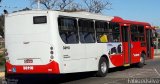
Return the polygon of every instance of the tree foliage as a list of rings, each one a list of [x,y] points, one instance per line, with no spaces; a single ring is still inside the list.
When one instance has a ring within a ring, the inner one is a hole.
[[[87,7],[86,10],[89,12],[97,13],[101,13],[103,10],[107,9],[111,9],[111,3],[109,1],[103,0],[83,0],[83,1]]]
[[[0,18],[0,34],[4,39],[4,15],[1,15]]]
[[[33,0],[32,3],[32,5],[38,2],[39,1],[40,3],[41,4],[48,9],[54,9],[55,8],[58,1],[58,0]]]
[[[39,0],[41,4],[47,9],[58,10],[66,10],[64,9],[71,10],[85,10],[89,12],[97,13],[101,13],[103,10],[107,9],[111,9],[111,3],[109,1],[105,0],[82,0],[83,3],[79,4],[78,2],[75,2],[75,0]],[[33,0],[33,3],[36,3],[38,0]]]
[[[75,3],[73,1],[75,0],[39,0],[40,4],[41,4],[47,9],[61,10],[63,10],[71,8],[71,6],[75,7]],[[32,4],[33,3],[34,4],[38,2],[38,0],[33,0]]]

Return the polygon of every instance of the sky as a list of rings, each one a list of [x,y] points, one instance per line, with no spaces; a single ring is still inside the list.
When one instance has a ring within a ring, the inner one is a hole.
[[[111,10],[107,10],[103,11],[104,16],[105,15],[114,16],[118,16],[123,18],[124,19],[138,21],[148,22],[153,25],[156,26],[160,26],[160,0],[109,0],[112,4],[111,8],[112,8]],[[25,8],[26,7],[32,8],[31,5],[31,1],[29,0],[2,0],[2,2],[0,4],[1,8],[0,6],[0,14],[2,14],[4,9],[8,10],[10,14],[13,10],[14,11]]]

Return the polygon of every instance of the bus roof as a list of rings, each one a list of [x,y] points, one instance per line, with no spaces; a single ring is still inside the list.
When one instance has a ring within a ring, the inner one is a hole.
[[[49,13],[53,14],[51,13],[55,14],[54,13],[58,15],[59,16],[64,16],[73,17],[80,18],[89,19],[98,20],[109,21],[121,23],[126,24],[133,24],[138,25],[151,26],[149,23],[145,22],[133,21],[129,20],[125,20],[120,17],[116,16],[106,16],[101,14],[91,13],[83,11],[70,12],[68,11],[69,12],[60,11],[46,10],[29,10],[27,11],[19,11],[14,13],[8,14],[7,13],[7,17],[19,15],[32,14],[40,14],[38,13],[45,14]]]
[[[83,11],[71,12],[60,12],[59,10],[58,14],[63,16],[67,16],[81,18],[87,19],[91,19],[95,20],[93,19],[98,20],[110,21],[115,17],[111,16],[107,16],[99,14],[91,13]]]
[[[113,22],[117,22],[127,24],[131,24],[140,25],[151,26],[149,23],[145,22],[133,21],[129,20],[125,20],[120,17],[115,16],[114,19],[112,19]]]
[[[43,14],[48,13],[55,13],[59,15],[60,16],[65,16],[74,17],[88,19],[99,20],[110,21],[115,17],[111,16],[107,16],[99,14],[91,13],[83,11],[69,12],[60,11],[46,10],[29,10],[27,11],[20,11],[13,13],[7,15],[7,17],[11,16],[22,15],[28,14],[32,14],[45,13]]]

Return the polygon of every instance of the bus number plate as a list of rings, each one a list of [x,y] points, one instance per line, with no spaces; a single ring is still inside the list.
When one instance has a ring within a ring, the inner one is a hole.
[[[25,58],[24,63],[33,63],[33,59],[26,59]]]

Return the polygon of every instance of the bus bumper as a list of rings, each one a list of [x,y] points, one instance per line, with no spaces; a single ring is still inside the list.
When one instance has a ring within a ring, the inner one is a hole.
[[[11,63],[7,62],[6,63],[6,67],[7,69],[6,70],[7,74],[60,74],[59,66],[57,62],[53,61],[48,64],[46,65],[12,65]]]

